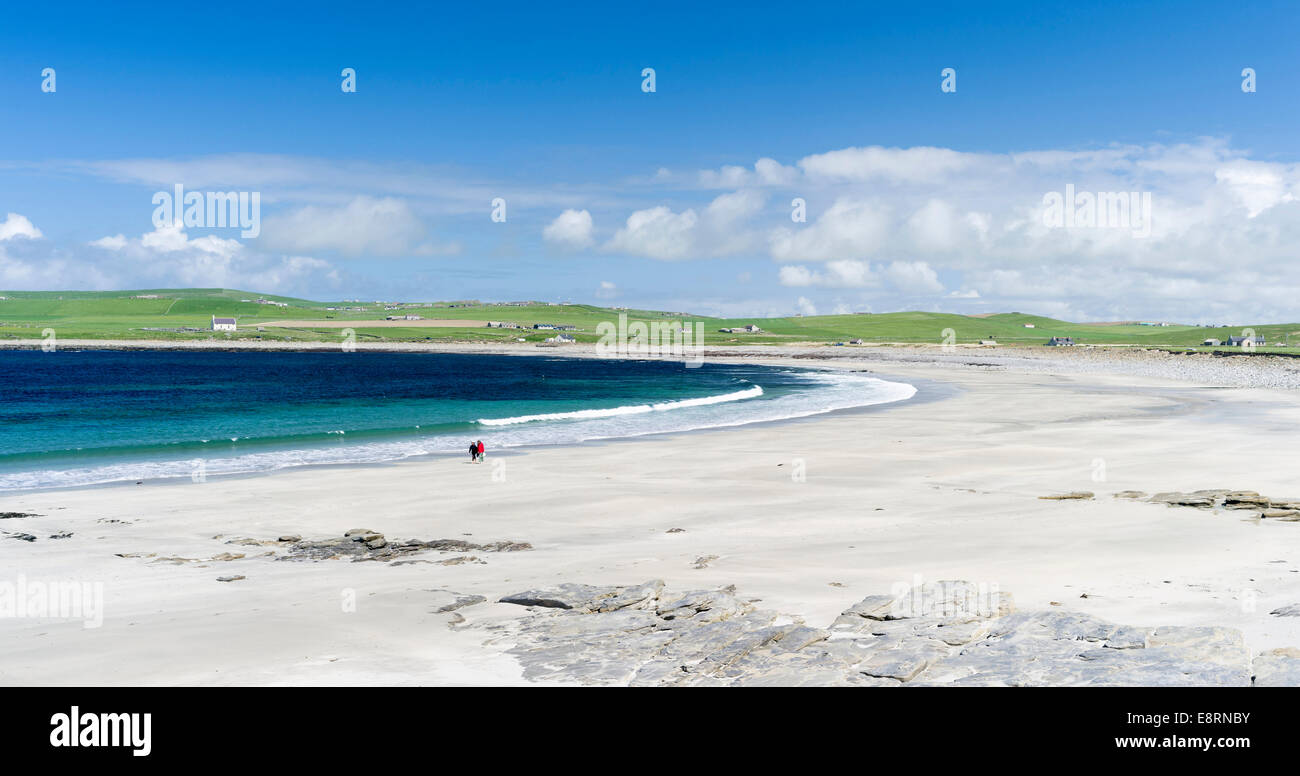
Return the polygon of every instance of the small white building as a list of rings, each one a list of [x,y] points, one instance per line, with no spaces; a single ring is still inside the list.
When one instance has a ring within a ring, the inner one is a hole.
[[[235,318],[227,317],[220,317],[212,316],[212,331],[224,331],[235,332],[237,327]]]
[[[1266,344],[1265,338],[1258,336],[1246,337],[1230,336],[1227,340],[1225,344],[1231,347],[1241,347],[1262,346]]]

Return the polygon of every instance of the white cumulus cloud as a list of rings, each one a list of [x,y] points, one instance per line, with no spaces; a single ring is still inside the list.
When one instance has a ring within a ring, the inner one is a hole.
[[[543,231],[543,237],[546,241],[567,247],[578,248],[590,246],[593,242],[593,220],[589,211],[585,209],[581,210],[567,209],[552,221]]]
[[[108,236],[89,242],[89,245],[111,251],[119,251],[126,247],[127,243],[126,237],[120,233],[116,235]]]
[[[885,274],[898,289],[906,293],[919,294],[931,294],[943,291],[943,286],[940,282],[935,271],[925,262],[894,261],[885,269]]]
[[[40,230],[36,228],[28,218],[17,213],[9,212],[4,222],[0,222],[0,242],[17,238],[38,239],[43,236]]]
[[[782,266],[779,271],[779,279],[782,285],[789,287],[809,287],[858,288],[874,286],[878,283],[878,279],[868,263],[850,260],[826,262],[824,269],[813,270],[803,265],[790,265]]]
[[[422,242],[427,231],[424,225],[404,200],[391,197],[358,196],[341,207],[309,205],[289,212],[264,219],[262,239],[270,250],[298,253],[323,253],[334,252],[346,257],[375,256],[430,255],[450,251]]]

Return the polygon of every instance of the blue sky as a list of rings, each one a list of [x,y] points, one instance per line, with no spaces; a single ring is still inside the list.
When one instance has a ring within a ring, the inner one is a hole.
[[[37,5],[7,10],[0,46],[0,217],[0,288],[220,285],[323,298],[542,298],[749,315],[906,309],[976,312],[1016,309],[1082,319],[1293,320],[1300,275],[1295,256],[1300,65],[1294,52],[1300,12],[1293,4],[932,4],[691,4],[444,7],[253,4],[111,7],[71,4],[53,12]],[[263,234],[200,228],[154,237],[152,194],[179,182],[191,190],[260,191]],[[1152,235],[1138,239],[1124,229],[1040,229],[1035,220],[1046,192],[1077,189],[1152,193]],[[343,67],[357,69],[357,93],[339,90]],[[941,69],[956,69],[956,92],[941,92]],[[807,222],[790,220],[794,196],[807,201]],[[56,68],[57,92],[40,91],[45,67]],[[496,196],[508,203],[505,223],[489,219]],[[656,70],[656,92],[641,91],[643,67]],[[1241,91],[1245,67],[1256,70],[1257,92]],[[1220,278],[1229,270],[1240,281],[1227,293]]]

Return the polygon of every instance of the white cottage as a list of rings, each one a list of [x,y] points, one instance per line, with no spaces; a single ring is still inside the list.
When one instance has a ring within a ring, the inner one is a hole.
[[[236,319],[228,317],[220,317],[212,316],[212,331],[227,331],[232,332],[236,331]]]

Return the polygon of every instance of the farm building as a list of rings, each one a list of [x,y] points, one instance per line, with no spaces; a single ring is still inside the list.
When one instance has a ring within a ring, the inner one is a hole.
[[[236,331],[236,319],[231,317],[220,317],[212,316],[212,331]]]
[[[1257,336],[1249,337],[1239,336],[1230,336],[1227,341],[1227,345],[1232,347],[1247,346],[1261,346],[1266,345],[1265,338]]]

